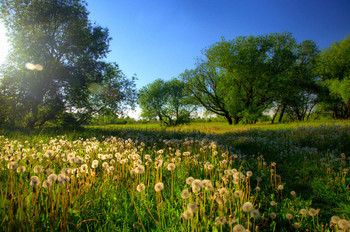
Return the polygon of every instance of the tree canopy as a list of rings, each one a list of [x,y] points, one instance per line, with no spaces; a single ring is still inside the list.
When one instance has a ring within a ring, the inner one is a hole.
[[[335,42],[328,48],[323,49],[319,57],[317,69],[320,78],[321,84],[325,89],[323,94],[325,106],[325,108],[332,111],[334,117],[339,118],[350,118],[350,34],[343,39],[343,40],[339,42]]]
[[[5,24],[12,47],[6,66],[1,69],[0,100],[6,101],[6,107],[0,111],[2,123],[10,123],[30,127],[39,126],[48,121],[68,118],[76,123],[82,123],[92,115],[98,113],[119,113],[129,105],[133,106],[136,99],[136,94],[134,78],[129,79],[122,73],[117,64],[103,61],[109,51],[109,43],[111,39],[106,28],[92,24],[89,20],[85,2],[78,0],[47,1],[41,0],[4,0],[1,5],[1,18]]]
[[[243,37],[238,37],[227,42],[224,38],[221,42],[216,43],[203,51],[205,59],[199,62],[195,70],[187,70],[181,75],[186,83],[188,90],[196,100],[200,102],[207,110],[225,117],[229,123],[237,123],[243,119],[249,122],[254,122],[261,116],[263,112],[270,108],[274,102],[280,99],[284,94],[282,89],[287,88],[288,78],[293,71],[298,58],[298,45],[293,37],[290,33],[273,33],[266,35]]]
[[[153,82],[142,88],[139,92],[139,105],[142,111],[141,116],[147,118],[151,120],[157,118],[161,122],[168,126],[174,126],[185,123],[189,122],[191,112],[193,111],[193,103],[189,101],[188,97],[184,91],[184,83],[178,79],[174,79],[167,81],[160,79],[158,79]]]

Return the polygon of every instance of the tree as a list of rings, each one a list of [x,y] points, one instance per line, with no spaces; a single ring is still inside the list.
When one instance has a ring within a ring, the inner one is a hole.
[[[102,61],[108,55],[110,38],[108,34],[108,29],[97,26],[93,26],[89,20],[85,2],[78,0],[61,0],[57,1],[31,0],[6,0],[1,3],[1,18],[6,26],[12,47],[6,67],[1,70],[2,78],[0,87],[3,98],[9,98],[13,100],[13,104],[9,109],[10,113],[16,118],[16,124],[22,123],[26,127],[42,126],[45,122],[73,116],[76,123],[82,123],[94,114],[110,112],[115,113],[119,112],[128,105],[134,105],[136,95],[134,79],[128,80],[115,64]],[[98,88],[97,92],[93,87]]]
[[[158,120],[168,126],[176,126],[180,124],[187,123],[189,122],[191,112],[194,110],[192,108],[193,104],[189,100],[187,96],[184,91],[184,83],[177,79],[173,79],[169,81],[165,81],[160,79],[158,79],[148,85],[143,87],[139,92],[139,105],[142,111],[141,116],[150,119],[150,120],[158,118]]]
[[[317,45],[312,41],[306,40],[296,45],[293,51],[295,55],[295,61],[291,68],[280,80],[278,84],[280,84],[279,91],[275,102],[276,106],[275,114],[272,121],[273,122],[277,113],[280,113],[279,121],[280,123],[286,111],[292,118],[296,118],[298,120],[304,120],[305,117],[309,117],[318,102],[318,94],[319,90],[317,86],[317,74],[315,73],[315,69],[319,52]]]
[[[225,117],[231,125],[233,121],[236,124],[243,119],[247,122],[256,122],[263,112],[269,108],[276,99],[280,89],[279,82],[291,69],[295,61],[296,57],[293,51],[296,45],[295,40],[290,33],[274,33],[266,35],[259,36],[239,37],[230,41],[223,40],[204,50],[203,53],[206,59],[200,62],[195,70],[185,72],[182,76],[187,84],[187,88],[194,98],[198,101],[208,110],[212,112]]]
[[[323,102],[325,106],[326,110],[330,110],[335,118],[341,118],[345,119],[350,117],[350,35],[347,35],[343,40],[339,42],[335,42],[328,48],[323,49],[320,55],[317,69],[320,79],[320,86],[323,87]]]

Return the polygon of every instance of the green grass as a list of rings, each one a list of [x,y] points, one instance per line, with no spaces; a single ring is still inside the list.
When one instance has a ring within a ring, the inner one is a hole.
[[[350,143],[350,121],[314,121],[306,123],[238,125],[229,125],[225,123],[196,123],[174,128],[166,128],[156,124],[92,126],[74,130],[65,130],[54,128],[43,128],[32,130],[0,130],[0,169],[0,228],[5,231],[201,231],[235,231],[239,224],[252,231],[338,231],[349,222],[340,220],[340,224],[330,222],[333,215],[343,219],[350,220],[350,180],[348,176]],[[199,180],[205,180],[201,187],[190,183],[189,177]],[[245,213],[243,205],[251,201],[254,211]],[[51,173],[61,176],[55,181],[47,181]],[[160,181],[165,188],[156,193],[155,187]],[[167,167],[172,162],[176,168],[170,172]],[[36,175],[41,183],[36,187],[34,181]],[[144,184],[144,190],[139,193],[140,184]],[[304,209],[308,214],[300,213]],[[18,169],[25,168],[23,173]],[[96,168],[93,161],[98,163]]]

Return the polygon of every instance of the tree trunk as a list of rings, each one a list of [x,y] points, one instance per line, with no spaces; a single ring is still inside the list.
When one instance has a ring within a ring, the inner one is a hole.
[[[273,124],[278,112],[280,108],[280,107],[279,105],[272,119],[271,124]]]
[[[287,105],[283,105],[283,107],[279,118],[278,122],[281,123],[285,110]]]

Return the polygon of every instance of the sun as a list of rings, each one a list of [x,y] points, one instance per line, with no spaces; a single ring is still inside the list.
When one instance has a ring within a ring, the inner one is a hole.
[[[6,35],[6,31],[5,27],[1,21],[0,23],[0,64],[4,63],[4,62],[6,59],[6,57],[10,48],[10,43],[9,45],[8,39]]]

